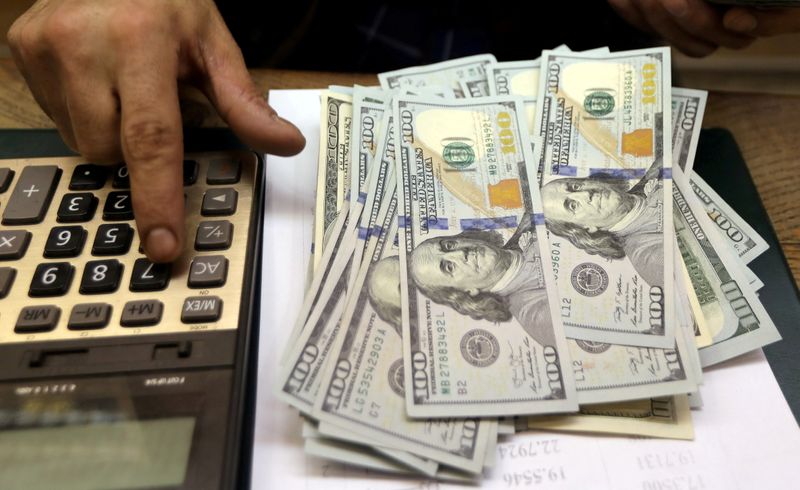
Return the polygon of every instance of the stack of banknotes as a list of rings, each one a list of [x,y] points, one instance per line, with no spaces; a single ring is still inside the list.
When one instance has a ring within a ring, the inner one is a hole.
[[[313,252],[304,302],[283,355],[276,389],[278,396],[302,412],[308,453],[388,472],[414,472],[443,479],[473,480],[492,464],[498,437],[524,430],[557,430],[692,439],[691,408],[701,407],[702,369],[779,340],[779,333],[756,295],[761,283],[746,264],[768,248],[764,240],[692,170],[707,93],[671,87],[670,51],[665,47],[614,53],[605,48],[578,53],[561,46],[529,61],[501,62],[487,54],[379,74],[380,87],[331,87],[321,93],[319,156]]]

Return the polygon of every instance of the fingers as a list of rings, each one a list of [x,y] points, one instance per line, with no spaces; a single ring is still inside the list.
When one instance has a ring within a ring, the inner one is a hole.
[[[116,163],[123,159],[120,146],[120,117],[118,101],[108,80],[94,80],[90,77],[77,78],[71,77],[66,79],[64,88],[66,96],[65,105],[77,151],[93,163]]]
[[[723,25],[722,19],[718,11],[704,0],[662,0],[662,4],[666,11],[670,13],[676,24],[689,34],[710,44],[736,49],[741,49],[752,43],[754,37],[727,30]]]
[[[800,10],[792,8],[780,9],[751,9],[736,7],[727,11],[723,18],[723,24],[729,30],[756,36],[770,36],[795,32],[800,32]]]
[[[653,32],[653,30],[648,22],[644,17],[639,9],[633,0],[609,0],[609,3],[625,21],[645,32]]]
[[[716,50],[716,45],[689,33],[675,21],[673,16],[662,6],[660,1],[656,0],[644,0],[640,2],[646,14],[644,14],[653,29],[677,48],[688,55],[697,57],[706,56],[710,54]]]
[[[177,258],[181,253],[184,241],[184,202],[182,178],[183,138],[177,86],[177,61],[173,52],[165,45],[160,58],[152,57],[152,52],[131,55],[122,65],[118,81],[121,110],[120,138],[123,154],[129,170],[133,209],[145,252],[150,260],[157,262],[168,262]]]
[[[277,114],[267,103],[264,96],[252,80],[247,70],[240,51],[221,19],[215,19],[211,22],[214,27],[208,34],[207,43],[202,46],[200,54],[206,77],[202,89],[234,132],[249,146],[262,151],[279,155],[293,155],[302,150],[305,145],[305,138],[293,124],[281,118]]]

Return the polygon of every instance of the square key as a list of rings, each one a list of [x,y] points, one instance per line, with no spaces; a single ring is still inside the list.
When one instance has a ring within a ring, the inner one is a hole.
[[[197,181],[199,164],[194,160],[184,160],[183,165],[183,186],[189,186],[193,185]]]
[[[165,289],[168,285],[171,273],[171,265],[162,263],[154,263],[145,258],[140,258],[135,261],[133,268],[129,287],[130,291],[138,292],[141,291],[156,291]]]
[[[221,250],[229,248],[232,242],[232,236],[233,226],[231,222],[222,220],[220,221],[203,221],[198,226],[195,242],[195,248],[200,251],[207,250]]]
[[[237,205],[238,194],[236,190],[232,188],[210,188],[205,192],[202,203],[201,214],[205,216],[216,216],[231,215],[235,213]]]
[[[224,256],[217,255],[211,256],[199,256],[194,258],[191,264],[188,280],[188,287],[195,288],[220,287],[226,283],[228,262]]]
[[[99,226],[96,233],[92,248],[92,255],[98,256],[117,255],[121,255],[125,254],[129,251],[134,232],[132,227],[124,222],[120,224],[104,224]]]
[[[51,229],[45,245],[43,256],[47,258],[58,258],[77,257],[81,252],[83,248],[87,233],[83,227],[79,226],[59,226]]]
[[[69,193],[64,195],[57,211],[57,221],[62,223],[73,222],[85,222],[91,220],[94,216],[98,200],[92,193]]]
[[[114,259],[88,261],[85,266],[79,289],[81,294],[93,294],[110,293],[117,290],[122,276],[123,266],[120,262]]]
[[[105,184],[108,172],[107,167],[94,164],[83,164],[75,167],[69,185],[69,190],[94,190],[102,188]]]
[[[212,322],[216,321],[220,318],[222,310],[222,300],[216,296],[197,296],[186,298],[183,305],[181,315],[181,321],[184,323],[193,323]]]
[[[122,163],[115,168],[112,182],[112,187],[116,189],[128,189],[130,186],[128,169],[126,165]]]
[[[103,210],[103,219],[109,221],[132,220],[134,217],[130,191],[113,191],[108,194]]]
[[[0,267],[0,300],[6,297],[10,291],[16,276],[16,269],[9,267]]]
[[[31,239],[31,233],[23,230],[0,230],[0,260],[16,260],[22,258],[25,254]]]
[[[53,305],[42,305],[40,306],[31,306],[25,307],[21,310],[16,323],[14,331],[17,333],[39,333],[52,331],[56,328],[60,315],[60,308]]]
[[[103,328],[108,325],[112,310],[111,305],[103,303],[85,303],[83,304],[76,304],[72,309],[67,326],[68,330],[86,330]]]
[[[4,168],[0,168],[0,193],[3,193],[7,191],[9,187],[14,175],[14,171],[8,168],[2,167]]]
[[[241,169],[241,165],[238,160],[230,159],[213,159],[210,163],[208,168],[206,182],[210,185],[227,185],[237,183],[240,179]]]
[[[139,300],[137,301],[130,301],[125,304],[120,321],[120,325],[124,327],[153,326],[159,323],[163,312],[163,303],[157,300]]]
[[[74,268],[69,262],[51,262],[40,264],[36,267],[29,290],[29,296],[33,297],[54,296],[64,295],[69,290],[74,272]]]

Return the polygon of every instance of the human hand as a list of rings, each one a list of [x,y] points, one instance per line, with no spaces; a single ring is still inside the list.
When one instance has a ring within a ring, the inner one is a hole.
[[[185,83],[201,89],[231,128],[246,144],[258,150],[283,155],[295,154],[303,148],[305,140],[296,127],[276,115],[248,74],[240,51],[211,0],[38,0],[9,30],[8,39],[16,63],[26,80],[37,102],[54,122],[66,144],[94,163],[126,162],[129,170],[132,201],[138,229],[147,256],[158,263],[174,260],[184,248],[184,202],[182,181],[183,137],[178,94],[178,84]]]
[[[668,41],[681,51],[691,56],[707,56],[720,47],[739,49],[747,46],[758,37],[800,31],[800,9],[761,9],[713,5],[704,0],[609,0],[609,4],[628,22],[642,30],[656,33]]]

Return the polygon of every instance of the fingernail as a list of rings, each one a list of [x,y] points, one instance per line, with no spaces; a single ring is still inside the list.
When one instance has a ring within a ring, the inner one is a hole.
[[[174,234],[166,228],[160,227],[151,230],[148,234],[145,241],[145,250],[150,259],[156,261],[168,261],[173,259],[177,252],[178,241]]]
[[[723,21],[724,27],[730,30],[743,33],[753,31],[757,26],[757,19],[753,16],[745,12],[741,12],[736,15],[730,15],[725,17]]]
[[[664,6],[667,11],[674,16],[679,17],[685,16],[688,12],[688,6],[685,0],[670,0],[663,3]]]

